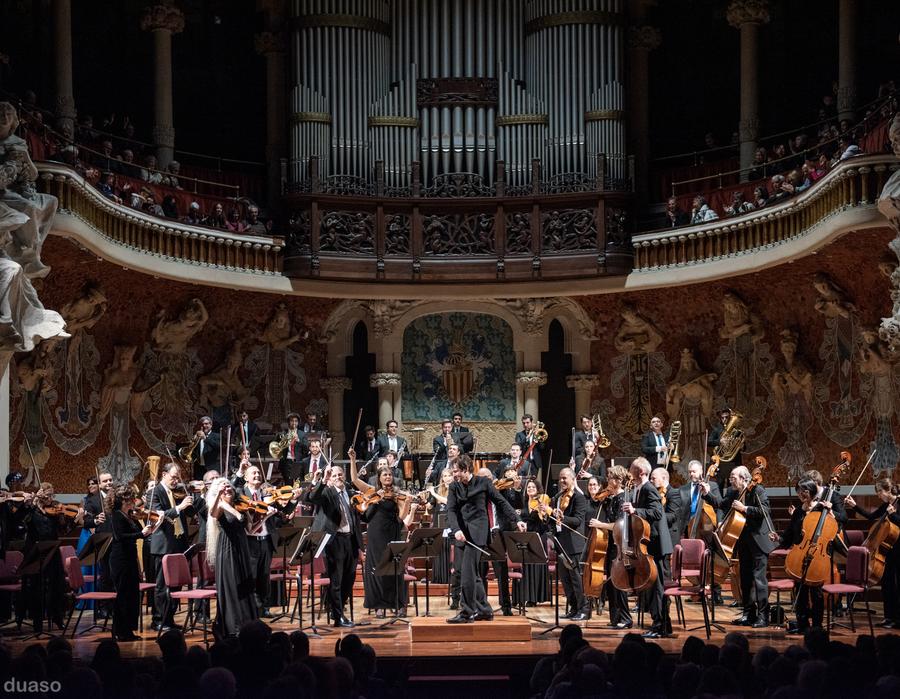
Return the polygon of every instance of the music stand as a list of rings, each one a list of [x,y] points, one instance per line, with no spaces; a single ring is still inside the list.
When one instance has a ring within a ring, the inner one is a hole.
[[[443,528],[419,528],[412,532],[409,541],[409,549],[408,557],[415,558],[425,558],[425,612],[423,616],[430,617],[430,601],[429,597],[430,591],[430,560],[437,555],[437,551],[431,551],[431,547],[434,546],[436,539],[440,540],[443,533]]]
[[[551,533],[550,535],[554,542],[554,549],[557,553],[556,565],[554,572],[554,605],[555,617],[554,624],[549,628],[541,632],[539,635],[543,635],[551,632],[557,629],[563,628],[559,621],[559,571],[560,565],[564,565],[571,571],[575,571],[578,567],[578,563],[571,558],[565,551],[555,534]]]
[[[282,555],[282,575],[283,595],[282,612],[274,616],[272,620],[273,623],[289,616],[288,610],[290,606],[290,589],[288,585],[288,559],[287,548],[296,538],[302,534],[305,529],[312,525],[314,517],[297,517],[288,524],[283,526],[278,529],[278,535],[281,543]],[[297,520],[307,520],[307,523],[302,524]]]
[[[313,637],[321,638],[321,633],[332,633],[330,629],[319,629],[316,622],[316,596],[314,572],[314,562],[321,554],[331,537],[327,532],[321,531],[314,532],[307,529],[301,537],[288,565],[300,564],[301,568],[297,575],[299,586],[297,601],[291,616],[292,622],[295,614],[299,610],[299,623],[302,631],[309,629]],[[311,625],[303,627],[302,608],[303,582],[302,570],[302,565],[308,565],[309,575],[308,581],[311,594]]]
[[[395,617],[378,627],[383,628],[399,622],[409,624],[408,620],[400,616],[400,587],[403,582],[403,575],[401,571],[404,570],[411,549],[406,541],[389,542],[381,559],[376,566],[373,572],[375,576],[393,577],[395,581]]]
[[[549,623],[535,617],[528,616],[525,611],[525,605],[526,593],[524,587],[526,565],[548,565],[548,560],[542,540],[537,532],[502,532],[507,554],[511,562],[522,564],[522,584],[520,588],[520,599],[519,614],[532,621],[542,624]]]
[[[99,588],[100,578],[98,574],[99,562],[107,556],[112,540],[112,533],[95,531],[85,542],[78,556],[80,562],[84,565],[91,567],[96,586]],[[91,626],[81,632],[81,634],[96,628],[105,630],[108,623],[108,617],[103,625],[97,624],[97,612],[99,602],[94,604],[92,610],[93,622]],[[82,616],[84,609],[81,609],[76,624],[76,629]]]
[[[45,619],[44,615],[47,610],[46,597],[46,584],[48,580],[45,571],[53,556],[60,556],[59,549],[60,544],[58,540],[37,542],[33,548],[26,554],[18,572],[21,578],[37,576],[40,587],[39,598],[39,611],[38,616],[41,620],[43,627],[43,622],[47,622],[47,628],[50,628],[51,620]],[[36,631],[35,633],[24,638],[23,641],[44,638],[53,638],[54,634],[42,631]],[[37,619],[33,619],[33,623],[37,626]]]

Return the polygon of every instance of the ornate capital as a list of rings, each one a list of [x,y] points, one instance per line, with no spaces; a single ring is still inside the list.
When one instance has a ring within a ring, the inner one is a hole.
[[[647,25],[629,27],[628,35],[628,44],[629,48],[647,51],[651,51],[659,47],[661,43],[661,33],[659,29],[655,27]]]
[[[516,374],[516,381],[517,385],[527,386],[525,387],[533,386],[537,387],[545,385],[548,380],[547,374],[545,372],[535,371],[521,371]]]
[[[175,130],[173,126],[167,125],[158,125],[153,128],[152,133],[153,140],[155,145],[160,146],[174,147],[175,137]]]
[[[263,55],[274,53],[286,53],[286,42],[283,34],[278,32],[271,32],[267,31],[255,34],[254,39],[254,44],[256,52]]]
[[[347,377],[336,376],[330,377],[321,378],[319,382],[320,386],[326,393],[343,392],[352,388],[352,381]]]
[[[55,102],[55,111],[58,117],[65,118],[75,118],[76,114],[75,102],[73,97],[70,95],[57,95]]]
[[[726,19],[731,26],[738,29],[745,24],[754,24],[758,25],[768,23],[770,19],[768,1],[766,0],[733,0],[729,5],[726,11]]]
[[[753,119],[741,120],[739,123],[739,138],[740,142],[754,142],[758,139],[759,122],[759,118],[751,118]]]
[[[401,376],[397,373],[384,372],[370,375],[369,379],[370,387],[376,388],[385,387],[399,387],[401,383]]]
[[[178,8],[170,5],[158,4],[145,8],[141,20],[141,29],[145,31],[155,31],[159,30],[168,31],[173,34],[179,33],[183,31],[185,24],[185,20],[184,13]]]
[[[847,85],[838,89],[837,96],[837,108],[839,115],[848,112],[852,112],[856,105],[857,90],[855,85]]]
[[[577,391],[580,390],[589,390],[600,384],[600,379],[599,375],[593,374],[579,374],[577,375],[570,375],[566,376],[566,386]]]

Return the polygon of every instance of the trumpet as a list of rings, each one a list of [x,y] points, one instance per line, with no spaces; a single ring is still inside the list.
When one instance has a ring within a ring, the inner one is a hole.
[[[592,416],[592,423],[594,431],[596,431],[598,436],[596,446],[599,449],[604,449],[610,446],[611,442],[607,436],[603,432],[600,415],[599,413]]]
[[[291,443],[297,439],[297,430],[290,430],[280,435],[278,439],[270,443],[268,448],[271,458],[276,460],[280,460],[285,450],[289,447]]]

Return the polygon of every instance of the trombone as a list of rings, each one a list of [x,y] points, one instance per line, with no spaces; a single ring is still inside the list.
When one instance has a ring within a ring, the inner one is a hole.
[[[592,416],[592,424],[594,431],[598,434],[596,446],[599,449],[604,449],[609,447],[611,443],[608,437],[604,434],[600,415],[599,413]]]

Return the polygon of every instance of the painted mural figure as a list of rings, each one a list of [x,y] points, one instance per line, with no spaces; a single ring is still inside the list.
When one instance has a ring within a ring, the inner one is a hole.
[[[109,417],[109,433],[110,449],[107,455],[99,460],[98,467],[100,471],[109,471],[119,482],[126,482],[132,478],[136,469],[140,466],[139,460],[131,455],[129,446],[132,405],[136,405],[136,401],[132,400],[134,384],[140,372],[134,360],[136,346],[115,346],[113,362],[104,374],[101,396],[100,418]]]
[[[870,393],[870,408],[876,420],[876,432],[875,439],[870,445],[869,452],[873,449],[877,450],[872,462],[872,468],[876,478],[880,475],[889,477],[898,463],[898,446],[894,438],[892,427],[892,421],[895,411],[897,384],[894,374],[894,366],[885,358],[886,350],[875,329],[861,332],[863,343],[859,353],[859,370],[861,375],[872,381],[872,389]]]
[[[200,392],[199,402],[202,410],[213,418],[214,429],[232,424],[234,420],[234,408],[241,404],[248,393],[239,376],[239,370],[243,362],[242,344],[240,340],[236,340],[232,345],[224,362],[212,372],[199,378]]]
[[[46,444],[47,439],[42,420],[42,408],[45,395],[54,388],[55,374],[50,356],[54,348],[54,340],[44,341],[36,350],[16,360],[16,375],[23,394],[23,432],[24,438],[18,453],[18,461],[22,470],[27,474],[24,481],[25,485],[37,484],[37,477],[33,470],[32,456],[40,469],[46,465],[50,457],[50,451]]]
[[[789,477],[794,478],[800,476],[814,460],[814,455],[807,441],[806,435],[814,421],[812,412],[813,376],[808,366],[797,354],[799,340],[797,332],[786,328],[781,334],[780,348],[784,362],[784,368],[773,373],[771,387],[776,410],[785,438],[785,442],[778,452],[779,461],[787,469]]]
[[[654,325],[640,315],[631,304],[623,304],[621,315],[623,322],[614,339],[614,345],[617,350],[624,353],[630,354],[655,352],[664,339]]]
[[[686,348],[682,350],[679,370],[667,389],[666,396],[666,410],[671,421],[680,420],[682,424],[682,463],[684,469],[692,458],[703,458],[703,453],[696,448],[700,445],[705,449],[704,436],[708,425],[708,421],[713,412],[714,390],[712,386],[718,375],[701,369],[692,350]]]
[[[748,334],[754,342],[762,338],[764,331],[759,317],[751,312],[747,304],[734,292],[728,291],[723,296],[722,301],[724,316],[724,323],[719,332],[721,339],[734,339]]]
[[[189,341],[203,328],[209,317],[207,310],[200,299],[194,297],[174,320],[167,320],[165,310],[160,311],[157,323],[152,333],[152,338],[157,349],[167,353],[182,353],[186,351]]]

